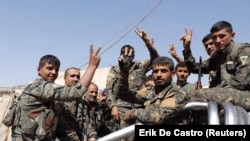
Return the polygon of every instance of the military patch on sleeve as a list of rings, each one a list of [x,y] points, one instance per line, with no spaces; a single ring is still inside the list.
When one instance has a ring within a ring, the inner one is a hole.
[[[242,65],[245,65],[247,61],[248,56],[240,56],[240,59],[242,63]]]

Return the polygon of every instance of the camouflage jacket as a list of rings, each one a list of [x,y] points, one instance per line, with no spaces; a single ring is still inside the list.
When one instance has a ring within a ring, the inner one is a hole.
[[[132,109],[131,112],[131,118],[136,119],[144,124],[165,124],[169,123],[174,124],[179,124],[184,121],[180,121],[176,119],[174,122],[169,122],[168,119],[171,119],[176,109],[180,108],[184,105],[186,101],[186,97],[187,93],[183,91],[179,90],[171,84],[164,89],[160,92],[156,94],[154,89],[150,90],[145,89],[147,88],[142,88],[141,90],[137,91],[129,90],[128,94],[125,89],[127,88],[120,85],[121,91],[121,96],[120,96],[123,100],[138,103],[144,102],[144,104],[145,108]]]
[[[217,86],[226,87],[230,87],[235,88],[241,90],[250,90],[250,44],[244,43],[239,43],[231,42],[229,46],[222,51],[217,53],[217,56],[213,59],[208,59],[206,64],[202,64],[202,71],[205,70],[212,71],[210,70],[215,70],[214,82],[215,82]],[[197,66],[196,62],[192,65]],[[209,65],[209,64],[213,64],[214,65]]]
[[[98,137],[106,135],[109,133],[110,133],[110,128],[108,124],[108,122],[111,118],[110,113],[111,113],[108,106],[106,105],[99,104],[98,102],[91,103],[91,104],[84,100],[80,99],[81,100],[77,100],[77,111],[76,109],[77,126],[78,134],[85,134],[88,138],[92,136],[92,135],[96,135]]]
[[[115,105],[119,107],[119,106],[124,107],[134,108],[135,107],[140,107],[143,105],[139,104],[133,104],[129,102],[124,101],[121,99],[120,99],[118,95],[119,95],[115,89],[117,87],[115,86],[118,82],[118,80],[120,73],[119,66],[117,65],[112,67],[111,67],[110,71],[108,75],[107,80],[106,87],[108,91],[107,99],[107,103],[110,108]],[[129,74],[129,85],[130,89],[138,90],[142,88],[143,84],[143,78],[147,72],[151,70],[150,64],[151,65],[149,60],[140,62],[138,61],[134,62],[130,69]]]
[[[215,78],[215,73],[216,69],[214,64],[216,63],[214,59],[208,59],[203,61],[202,62],[201,73],[204,74],[208,74],[209,76],[209,87],[214,87],[218,84],[220,83],[218,79]],[[186,52],[184,50],[183,52],[184,60],[185,60],[190,68],[192,68],[192,73],[198,74],[199,72],[199,63],[195,62],[196,61],[192,54],[191,50],[190,50]]]
[[[68,102],[62,102],[62,110],[61,110],[59,119],[58,124],[56,131],[56,137],[61,141],[76,141],[80,139],[76,132],[76,115],[75,117],[76,109],[76,101],[72,101]]]
[[[173,82],[173,86],[174,86],[178,89],[180,89],[188,93],[189,93],[195,89],[195,84],[190,83],[186,82],[181,84],[179,84],[175,82]]]
[[[23,138],[23,140],[54,140],[55,136],[54,134],[57,123],[59,116],[59,109],[55,109],[55,100],[59,101],[63,100],[67,101],[76,99],[82,96],[85,91],[86,91],[86,87],[80,84],[80,83],[73,87],[69,87],[59,86],[51,82],[45,81],[41,78],[38,78],[32,83],[27,86],[23,91],[21,95],[17,104],[16,115],[14,123],[12,127],[12,138]],[[47,119],[46,124],[49,126],[44,127],[40,122]]]

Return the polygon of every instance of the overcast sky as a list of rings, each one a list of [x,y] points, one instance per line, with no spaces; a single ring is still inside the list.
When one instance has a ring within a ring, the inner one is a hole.
[[[184,27],[193,28],[193,39],[191,45],[194,56],[198,59],[200,55],[204,59],[208,58],[201,41],[204,35],[209,34],[210,27],[216,22],[222,20],[228,21],[233,24],[233,28],[236,33],[235,42],[250,42],[250,21],[249,12],[250,0],[147,0],[64,0],[2,0],[0,3],[0,48],[1,57],[0,62],[1,66],[0,81],[0,87],[10,87],[27,84],[31,81],[37,78],[37,68],[39,60],[44,54],[52,54],[58,57],[61,62],[60,72],[65,71],[66,68],[73,66],[82,69],[86,69],[89,55],[89,45],[93,43],[95,50],[98,46],[102,46],[101,55],[102,59],[99,68],[108,67],[117,64],[117,60],[121,46],[129,44],[135,47],[135,60],[143,60],[148,58],[149,54],[142,40],[138,37],[134,31],[136,26],[148,33],[149,37],[154,38],[155,46],[161,55],[170,56],[167,52],[170,43],[174,43],[177,49],[178,54],[182,56],[182,43],[179,39],[184,32]],[[194,82],[198,81],[197,75],[191,75],[187,81]],[[208,80],[206,76],[202,77],[203,85],[207,85]]]

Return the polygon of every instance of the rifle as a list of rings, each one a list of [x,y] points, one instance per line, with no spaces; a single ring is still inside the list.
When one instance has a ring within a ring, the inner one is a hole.
[[[203,76],[201,71],[202,63],[202,57],[200,56],[198,68],[198,81],[196,83],[196,89],[202,89],[201,77]]]

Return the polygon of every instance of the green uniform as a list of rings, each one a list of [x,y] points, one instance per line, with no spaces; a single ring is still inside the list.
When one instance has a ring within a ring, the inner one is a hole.
[[[212,69],[216,69],[216,73],[215,78],[218,83],[217,87],[206,89],[195,90],[194,92],[191,92],[191,99],[194,100],[213,101],[217,102],[217,104],[221,105],[226,101],[241,107],[245,108],[246,110],[250,110],[250,53],[250,44],[243,43],[239,43],[231,42],[229,46],[222,51],[218,53],[214,60],[208,60],[211,61],[216,61]],[[211,70],[211,68],[207,67],[206,70]]]
[[[135,91],[129,90],[129,93],[120,93],[121,95],[120,97],[126,101],[130,101],[132,102],[139,103],[143,102],[145,107],[145,108],[132,109],[131,112],[131,118],[136,119],[144,124],[187,124],[187,121],[182,120],[187,118],[182,117],[181,120],[172,118],[173,115],[176,110],[184,105],[186,101],[186,97],[187,93],[179,89],[171,84],[164,89],[160,92],[156,94],[153,88],[151,91],[144,88],[138,91]],[[122,90],[123,85],[120,85],[121,89],[120,90],[124,92],[128,91],[123,89]]]
[[[61,141],[78,141],[80,139],[76,132],[76,119],[75,115],[76,109],[76,101],[72,101],[68,102],[63,102],[62,105],[62,111],[60,113],[60,117],[58,123],[58,125],[56,131],[56,137]]]
[[[188,93],[189,93],[195,89],[195,84],[189,83],[188,82],[180,83],[173,82],[173,85],[178,89],[180,89]]]
[[[219,80],[215,78],[216,67],[215,66],[216,63],[214,59],[208,59],[203,61],[202,60],[201,69],[201,73],[204,74],[208,74],[209,76],[209,88],[214,87],[220,83],[220,81]],[[183,51],[184,60],[186,61],[190,68],[192,68],[192,73],[198,74],[199,72],[199,63],[194,62],[196,61],[192,54],[191,50],[188,51]]]
[[[106,87],[108,91],[107,99],[107,103],[110,108],[115,105],[118,107],[121,121],[121,128],[127,127],[128,125],[122,120],[124,115],[126,111],[135,108],[139,108],[144,106],[141,104],[128,102],[123,100],[119,98],[119,95],[115,89],[116,86],[114,86],[118,83],[118,79],[120,74],[119,66],[117,65],[111,68],[109,73],[108,75]],[[151,68],[151,64],[149,60],[145,61],[141,61],[143,62],[136,61],[132,63],[134,64],[130,67],[129,74],[129,85],[130,89],[137,90],[141,89],[143,86],[143,79],[145,75]],[[131,124],[135,123],[135,121],[132,121]]]
[[[13,140],[23,140],[28,141],[45,140],[47,141],[56,139],[54,133],[56,128],[59,116],[60,110],[54,108],[54,100],[59,101],[63,100],[68,101],[76,99],[82,96],[86,91],[86,87],[79,83],[73,87],[56,86],[53,82],[44,81],[42,78],[38,78],[32,83],[27,86],[23,91],[19,99],[16,110],[16,114],[15,120],[12,127],[12,136]]]

